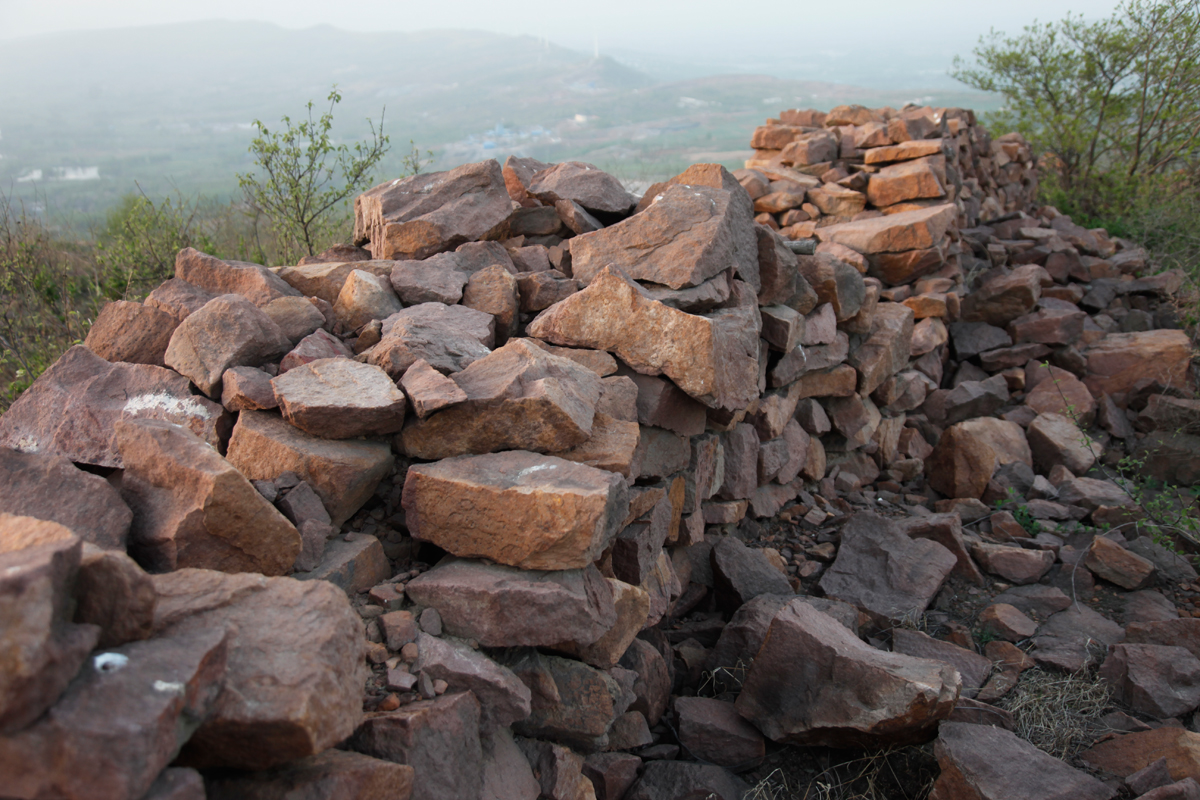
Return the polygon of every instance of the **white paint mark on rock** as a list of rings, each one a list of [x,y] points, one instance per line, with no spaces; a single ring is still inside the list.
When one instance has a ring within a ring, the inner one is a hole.
[[[147,412],[164,412],[168,414],[210,419],[212,415],[210,411],[193,398],[181,398],[162,392],[137,395],[129,399],[123,408],[123,415],[135,416]]]

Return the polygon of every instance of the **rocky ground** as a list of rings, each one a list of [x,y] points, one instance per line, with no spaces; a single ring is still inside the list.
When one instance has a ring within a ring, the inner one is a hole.
[[[141,303],[117,302],[0,420],[0,796],[19,798],[698,798],[703,797],[1200,798],[1200,580],[1185,555],[1193,549],[1190,497],[1161,486],[1190,486],[1199,475],[1190,340],[1177,321],[1183,276],[1157,270],[1140,248],[1031,203],[1037,187],[1027,146],[1015,137],[993,142],[964,110],[843,108],[824,114],[789,110],[754,133],[755,159],[745,171],[701,164],[637,197],[586,163],[486,162],[377,186],[356,201],[356,243],[276,270],[181,250],[175,275]]]

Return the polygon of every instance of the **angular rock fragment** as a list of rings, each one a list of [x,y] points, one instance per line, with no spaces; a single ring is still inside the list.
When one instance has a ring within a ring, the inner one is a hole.
[[[278,416],[263,412],[243,411],[230,439],[227,457],[230,463],[249,480],[273,480],[285,472],[293,472],[312,487],[327,509],[335,528],[339,527],[370,498],[382,478],[391,472],[394,462],[390,446],[383,442],[355,440],[329,440],[311,436],[290,425]]]
[[[757,394],[759,316],[756,308],[729,308],[706,315],[688,314],[649,299],[633,281],[614,268],[604,267],[585,289],[541,313],[528,327],[529,335],[561,345],[610,351],[642,374],[665,374],[690,396],[712,407],[745,408]]]
[[[357,800],[406,800],[413,795],[414,768],[354,752],[332,749],[310,757],[269,770],[245,774],[225,774],[208,779],[201,790],[207,792],[207,800],[277,800],[281,798],[295,796],[341,800],[348,797]]]
[[[155,612],[156,635],[190,637],[214,629],[229,628],[226,682],[212,709],[181,753],[181,762],[200,768],[229,767],[255,770],[266,769],[315,754],[338,743],[353,732],[361,716],[361,690],[366,674],[361,623],[342,590],[324,582],[186,569],[153,577],[159,600]]]
[[[269,410],[277,407],[278,403],[271,384],[271,376],[259,369],[250,367],[233,367],[226,371],[222,378],[221,404],[229,411],[234,412],[245,410]]]
[[[822,242],[833,242],[844,245],[862,254],[892,253],[930,248],[938,245],[955,218],[955,209],[952,203],[929,208],[897,213],[875,218],[818,228],[815,233]]]
[[[456,691],[469,690],[480,703],[481,711],[480,724],[486,730],[506,727],[527,717],[530,712],[530,693],[528,688],[509,670],[476,651],[423,633],[417,633],[416,640],[420,654],[413,666],[414,673],[424,673],[435,679],[445,680]]]
[[[1109,645],[1117,644],[1124,639],[1124,631],[1121,627],[1090,608],[1079,604],[1075,604],[1067,609],[1051,616],[1039,629],[1033,640],[1034,648],[1032,655],[1040,665],[1065,672],[1078,672],[1091,664],[1102,660]]]
[[[398,380],[415,361],[422,359],[439,371],[449,374],[459,371],[487,355],[495,337],[495,318],[490,314],[463,306],[449,306],[438,303],[424,303],[407,308],[383,321],[381,341],[363,353],[361,358],[367,362],[383,368],[393,380]]]
[[[76,581],[74,622],[99,626],[100,632],[98,647],[109,648],[148,638],[153,632],[154,609],[158,599],[151,578],[126,553],[110,550],[103,550],[85,545]]]
[[[291,342],[297,342],[328,324],[324,315],[308,297],[281,297],[264,306],[262,310],[277,324]]]
[[[90,328],[84,344],[99,356],[111,362],[123,362],[164,366],[163,359],[172,334],[179,323],[173,315],[152,306],[120,300],[105,305]]]
[[[614,579],[608,579],[613,595],[617,621],[609,631],[590,644],[582,645],[567,641],[556,644],[553,649],[572,655],[593,666],[603,669],[610,669],[618,664],[636,637],[645,627],[649,612],[649,596],[642,588]]]
[[[499,162],[493,159],[462,166],[449,171],[420,174],[405,179],[388,181],[369,190],[355,199],[355,243],[367,246],[375,259],[423,259],[440,252],[453,249],[462,243],[479,239],[509,216],[512,208]]]
[[[471,275],[463,291],[462,304],[466,307],[493,315],[495,322],[495,336],[497,345],[501,345],[517,333],[519,325],[520,296],[517,278],[501,265],[491,265]]]
[[[278,372],[282,374],[316,360],[334,358],[351,358],[354,354],[342,341],[324,330],[318,330],[303,338],[290,352],[281,359]]]
[[[1129,392],[1139,381],[1155,381],[1164,386],[1179,386],[1185,384],[1190,358],[1190,341],[1182,330],[1156,330],[1143,332],[1110,334],[1089,348],[1086,353],[1088,375],[1084,382],[1094,397]]]
[[[390,276],[390,283],[396,294],[403,303],[409,306],[429,302],[438,302],[452,306],[462,300],[465,286],[471,276],[461,268],[455,253],[441,253],[422,260],[404,260],[396,261]]]
[[[173,332],[164,360],[169,367],[188,378],[203,392],[211,397],[220,397],[221,377],[228,368],[239,366],[255,367],[281,358],[292,348],[291,342],[275,322],[241,295],[220,295],[186,318]]]
[[[172,315],[177,321],[181,321],[219,294],[208,291],[186,281],[174,277],[157,286],[146,298],[144,304]]]
[[[1153,730],[1143,730],[1114,737],[1101,742],[1080,754],[1080,759],[1085,763],[1122,777],[1132,775],[1159,758],[1165,758],[1171,778],[1178,781],[1200,773],[1200,735],[1183,727],[1164,726]]]
[[[1147,644],[1123,644],[1112,645],[1106,659],[1100,668],[1099,677],[1114,689],[1114,697],[1137,712],[1161,719],[1181,716],[1200,706],[1200,659],[1182,647]]]
[[[960,682],[957,672],[947,664],[874,650],[828,616],[797,599],[783,608],[772,622],[765,641],[749,671],[736,704],[739,713],[775,742],[838,747],[878,746],[889,743],[921,741],[930,737],[938,721],[951,713],[959,694]]]
[[[299,296],[298,292],[272,271],[261,265],[237,261],[223,261],[189,247],[180,250],[176,257],[175,268],[175,277],[216,295],[238,294],[260,308],[280,297]]]
[[[438,609],[447,633],[473,639],[486,647],[549,646],[565,640],[586,644],[597,641],[617,621],[611,587],[593,565],[581,570],[537,572],[455,558],[448,558],[406,585],[405,593],[417,603]]]
[[[693,756],[706,762],[740,771],[755,768],[765,755],[765,743],[762,734],[740,716],[732,702],[706,697],[679,697],[675,703],[680,741]]]
[[[680,761],[654,761],[647,763],[641,776],[625,796],[625,800],[664,800],[669,797],[693,797],[717,800],[740,800],[746,796],[751,787],[727,769],[714,765]]]
[[[289,572],[302,546],[296,528],[265,499],[236,468],[191,433],[172,424],[154,420],[139,420],[117,423],[117,437],[125,468],[121,481],[121,494],[135,514],[130,534],[130,551],[151,572],[163,572],[188,567],[279,575]]]
[[[1046,472],[1058,465],[1064,466],[1074,474],[1083,474],[1094,464],[1100,453],[1100,447],[1084,434],[1070,418],[1056,413],[1049,412],[1040,414],[1027,427],[1026,434],[1035,465],[1041,471]]]
[[[339,325],[346,331],[358,331],[373,320],[383,320],[401,311],[403,307],[387,278],[375,275],[370,272],[356,269],[350,272],[343,285],[333,306],[333,311]]]
[[[727,615],[731,615],[744,604],[760,595],[787,595],[793,592],[785,575],[769,562],[761,550],[749,548],[741,540],[731,536],[722,538],[713,548],[710,556],[713,570],[713,587],[716,594],[718,607]]]
[[[1102,536],[1096,536],[1088,550],[1083,563],[1094,575],[1116,584],[1129,591],[1135,591],[1148,586],[1155,576],[1156,571],[1153,562],[1127,550],[1115,542]]]
[[[562,200],[575,202],[592,213],[613,214],[624,214],[634,206],[635,201],[616,178],[591,164],[576,161],[560,162],[535,173],[527,185],[528,193],[547,203],[554,204]]]
[[[190,394],[188,380],[167,369],[146,365],[110,364],[82,346],[74,346],[38,378],[0,418],[0,446],[24,452],[57,454],[73,462],[120,468],[122,464],[115,442],[115,424],[119,419],[142,418],[158,419],[184,426],[216,449],[229,418],[217,403]]]
[[[568,359],[559,357],[517,338],[451,377],[468,399],[405,428],[402,437],[406,454],[420,458],[432,459],[513,449],[556,452],[579,444],[589,439],[600,393],[600,378],[592,371]]]
[[[870,394],[886,380],[906,366],[911,346],[913,326],[912,310],[900,304],[886,303],[878,305],[870,337],[850,355],[848,361],[858,371],[858,392],[864,396]]]
[[[331,439],[345,439],[394,433],[403,428],[406,408],[405,396],[382,368],[343,358],[317,360],[291,370],[273,379],[272,384],[282,415],[289,423],[311,435]]]

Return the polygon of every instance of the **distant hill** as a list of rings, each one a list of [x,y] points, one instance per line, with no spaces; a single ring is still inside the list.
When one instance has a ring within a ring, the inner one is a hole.
[[[336,112],[339,135],[349,140],[366,134],[366,117],[378,120],[384,105],[393,151],[380,177],[399,172],[409,140],[438,154],[435,168],[514,151],[549,159],[586,158],[627,177],[650,179],[671,173],[698,154],[721,154],[733,166],[741,161],[752,126],[784,107],[829,107],[840,102],[896,105],[925,98],[840,85],[748,75],[724,75],[667,83],[608,57],[594,58],[533,37],[460,30],[362,34],[321,26],[297,31],[254,22],[206,22],[38,36],[4,42],[0,61],[0,184],[27,196],[35,187],[54,207],[93,216],[139,184],[150,194],[170,191],[226,196],[236,190],[235,172],[251,168],[246,151],[254,118],[275,124],[283,114],[299,117],[309,99],[319,114],[334,82],[345,97]],[[987,99],[979,94],[941,92],[927,101],[956,106]],[[40,180],[16,181],[40,171]]]

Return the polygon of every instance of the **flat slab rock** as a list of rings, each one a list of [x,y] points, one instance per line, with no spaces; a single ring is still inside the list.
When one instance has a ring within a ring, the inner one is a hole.
[[[927,539],[912,539],[902,533],[888,520],[870,512],[860,512],[852,517],[843,528],[841,542],[836,559],[820,580],[820,587],[826,596],[842,600],[867,612],[879,624],[922,613],[957,563],[957,558],[946,547]]]
[[[244,573],[231,575],[207,570],[187,569],[153,577],[159,598],[155,612],[156,635],[184,636],[229,627],[228,669],[225,682],[214,706],[181,753],[181,763],[199,768],[220,767],[261,770],[315,754],[339,743],[354,731],[361,717],[362,687],[367,677],[362,623],[341,589],[323,581],[302,581]]]
[[[70,349],[44,372],[0,418],[0,446],[22,451],[57,454],[73,462],[116,468],[123,467],[115,442],[115,422],[120,419],[141,418],[159,419],[186,427],[214,448],[220,445],[220,431],[228,425],[229,418],[219,404],[191,394],[188,379],[162,367],[107,362],[80,344]]]
[[[533,570],[578,569],[595,562],[615,537],[628,512],[629,502],[625,482],[617,474],[552,457],[523,451],[444,459],[436,463],[415,465],[408,470],[402,500],[410,533],[417,539],[431,542],[457,556],[489,559],[498,563]]]
[[[840,623],[799,599],[788,604],[775,616],[735,704],[739,713],[775,742],[836,747],[862,747],[925,741],[931,737],[938,721],[951,714],[961,687],[959,675],[949,664],[876,650],[852,634]]]
[[[1007,800],[1018,797],[1039,800],[1106,800],[1116,796],[1116,792],[1098,780],[1044,753],[1007,730],[993,726],[954,722],[942,723],[934,748],[941,772],[930,796],[931,800]]]
[[[533,572],[500,565],[449,557],[406,585],[405,592],[414,602],[437,609],[447,633],[474,640],[487,647],[548,646],[567,640],[583,644],[594,642],[611,629],[617,620],[612,588],[593,565],[577,570]]]
[[[382,368],[343,358],[317,360],[291,370],[273,380],[272,385],[284,419],[309,434],[330,439],[344,439],[395,433],[403,427],[406,405],[406,397]]]

